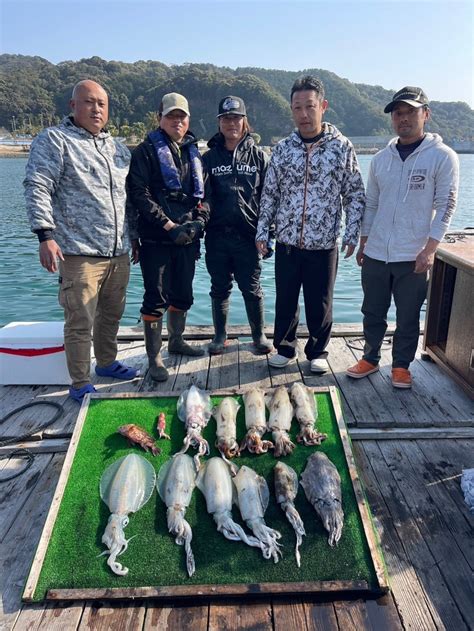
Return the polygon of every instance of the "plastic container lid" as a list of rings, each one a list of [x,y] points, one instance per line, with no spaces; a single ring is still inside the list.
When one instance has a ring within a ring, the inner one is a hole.
[[[64,344],[64,322],[59,321],[57,322],[12,322],[0,329],[0,347],[9,348],[46,348],[59,346]]]

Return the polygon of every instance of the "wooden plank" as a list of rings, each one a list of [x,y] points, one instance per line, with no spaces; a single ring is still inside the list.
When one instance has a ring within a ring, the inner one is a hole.
[[[341,602],[335,602],[334,606],[339,628],[345,631],[360,631],[360,629],[370,629],[368,617],[364,601],[359,600],[353,600],[355,601]]]
[[[155,599],[164,598],[191,598],[195,600],[204,597],[258,595],[262,594],[283,595],[291,593],[344,592],[349,594],[356,592],[370,592],[367,582],[362,580],[352,581],[316,581],[308,582],[235,584],[219,585],[179,585],[148,587],[124,588],[64,589],[52,589],[47,592],[46,600],[126,599],[149,598]]]
[[[238,603],[228,604],[219,604],[211,603],[209,610],[209,631],[241,631],[245,630],[272,631],[272,613],[270,603],[251,603],[239,605]]]
[[[108,631],[112,629],[134,630],[142,628],[145,615],[145,607],[142,605],[132,605],[125,603],[99,603],[95,602],[86,604],[78,629],[78,631],[92,630],[97,631]]]
[[[254,350],[253,344],[249,341],[247,342],[239,340],[239,374],[238,383],[241,388],[248,389],[252,387],[258,387],[265,389],[271,387],[270,375],[267,355],[257,355]]]
[[[383,383],[379,374],[375,373],[364,379],[354,380],[345,374],[346,369],[356,362],[355,354],[347,345],[345,339],[333,339],[331,345],[331,354],[329,362],[337,384],[343,393],[358,427],[365,426],[387,427],[396,424],[392,406],[387,405],[385,388],[380,388],[380,384]]]
[[[411,546],[418,547],[420,554],[432,558],[424,543],[417,533],[416,529],[406,516],[405,504],[398,502],[396,486],[376,444],[369,441],[365,443],[358,443],[353,445],[360,473],[364,481],[364,487],[371,509],[374,523],[378,531],[385,560],[390,578],[390,587],[405,628],[418,628],[422,629],[443,628],[442,622],[430,600],[425,594],[423,585],[405,549],[405,544],[409,550]],[[399,511],[393,517],[388,506],[393,502]],[[446,587],[440,596],[449,596]],[[402,529],[402,539],[399,535],[398,528]]]
[[[455,440],[451,441],[441,441],[437,442],[436,447],[431,455],[431,445],[427,442],[418,443],[430,463],[428,470],[434,470],[442,481],[442,483],[464,517],[468,524],[472,525],[472,516],[465,502],[463,494],[460,487],[461,473],[463,469],[474,468],[474,455],[472,447],[472,441]]]
[[[365,500],[355,464],[351,447],[347,431],[342,414],[342,410],[340,406],[336,388],[330,386],[330,394],[334,412],[339,431],[344,453],[357,503],[364,530],[367,543],[369,548],[379,587],[383,591],[388,590],[388,579],[379,550],[378,545],[367,506]]]
[[[205,390],[207,385],[210,361],[210,357],[206,352],[203,356],[199,357],[180,356],[181,359],[177,376],[173,385],[173,391],[176,391],[178,395],[184,390],[194,384],[198,387]]]
[[[464,619],[474,621],[474,602],[472,590],[472,571],[460,549],[461,542],[447,535],[449,528],[442,512],[438,510],[426,489],[426,481],[423,475],[423,462],[415,445],[405,444],[402,449],[390,441],[385,443],[379,443],[381,451],[394,476],[408,506],[413,514],[417,519],[419,530],[432,554],[439,569]]]
[[[287,631],[291,629],[297,629],[300,631],[306,631],[308,628],[305,608],[301,600],[289,599],[282,600],[275,600],[273,603],[273,619],[274,631]]]
[[[239,381],[239,340],[230,341],[223,354],[209,357],[210,364],[206,388],[210,391],[233,386],[238,385]]]
[[[24,605],[14,626],[14,631],[34,631],[38,630],[53,631],[76,631],[83,612],[84,603],[76,602],[70,603],[56,603],[44,605]]]
[[[90,395],[86,395],[82,404],[74,432],[71,441],[70,446],[65,458],[63,467],[43,531],[25,588],[24,597],[25,601],[32,600],[42,566],[52,531],[57,515],[72,464],[79,441],[82,429],[86,417],[90,399]]]
[[[465,623],[419,527],[420,521],[418,516],[412,514],[392,472],[381,452],[380,443],[368,442],[354,444],[359,464],[363,461],[362,452],[366,460],[364,472],[374,471],[368,478],[364,477],[366,490],[374,517],[381,524],[376,528],[381,534],[381,542],[390,577],[393,595],[405,627],[411,626],[425,628],[466,629]]]
[[[414,467],[415,474],[437,508],[447,527],[446,533],[448,537],[450,532],[452,537],[456,542],[461,552],[472,570],[474,570],[474,520],[466,520],[458,504],[452,496],[452,491],[448,491],[442,482],[446,474],[444,470],[444,464],[437,456],[437,443],[430,441],[411,441],[404,446],[404,450]],[[474,460],[474,440],[471,440],[471,450]],[[461,473],[461,468],[458,463],[459,477]],[[458,493],[462,493],[459,484]]]
[[[0,485],[0,541],[3,541],[34,490],[39,478],[51,461],[51,455],[36,456],[33,463],[29,469],[19,476],[1,484]],[[10,459],[11,468],[8,466],[8,473],[14,471],[23,469],[26,461],[19,459]],[[4,475],[7,472],[3,470]]]
[[[45,467],[14,525],[9,531],[0,548],[0,574],[2,586],[2,597],[0,601],[0,629],[8,628],[17,618],[21,605],[21,594],[23,587],[45,519],[64,458],[62,453],[52,458],[48,455],[38,456],[38,459],[44,459]]]
[[[439,394],[443,393],[443,401],[449,402],[452,417],[458,421],[472,422],[474,415],[474,403],[459,384],[454,379],[454,370],[452,377],[449,370],[447,372],[433,361],[421,361],[417,367],[420,371],[415,374],[416,378],[426,380],[431,386],[432,391]],[[420,341],[419,349],[420,353],[422,345]],[[426,352],[430,352],[428,348]]]
[[[159,630],[160,631],[175,631],[187,629],[190,631],[207,631],[208,627],[209,608],[207,605],[199,606],[191,606],[187,607],[174,605],[161,607],[154,604],[147,604],[143,631]]]
[[[304,606],[308,631],[339,631],[339,628],[333,603],[316,603],[304,602]]]
[[[443,440],[460,438],[465,439],[474,439],[474,429],[469,427],[450,428],[448,427],[428,427],[424,428],[408,427],[406,428],[383,428],[379,429],[373,428],[349,428],[349,432],[352,440],[408,440],[431,439],[439,439]]]
[[[365,603],[368,621],[369,621],[369,628],[376,630],[382,629],[385,631],[401,631],[404,629],[394,602],[392,594],[388,594],[378,599],[368,599]]]

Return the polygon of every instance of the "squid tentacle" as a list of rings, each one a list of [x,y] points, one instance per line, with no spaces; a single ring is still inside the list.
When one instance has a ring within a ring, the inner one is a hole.
[[[280,505],[284,511],[289,522],[293,528],[295,532],[296,536],[296,540],[295,555],[298,567],[300,567],[300,563],[301,559],[300,555],[299,548],[302,543],[302,537],[306,535],[304,524],[296,508],[292,502],[284,502]]]

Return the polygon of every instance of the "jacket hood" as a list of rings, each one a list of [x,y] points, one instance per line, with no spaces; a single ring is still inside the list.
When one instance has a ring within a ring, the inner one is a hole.
[[[322,128],[323,136],[317,143],[321,144],[333,139],[342,137],[342,133],[338,129],[337,127],[332,124],[327,122],[322,122]],[[297,129],[295,129],[289,137],[298,145],[304,144],[301,138]]]
[[[225,147],[225,138],[221,132],[218,132],[208,141],[207,146],[211,149],[214,147]],[[246,145],[248,142],[250,147],[255,143],[251,135],[252,134],[247,133],[239,142],[238,147]]]
[[[179,147],[182,148],[192,144],[197,144],[198,141],[194,134],[189,130],[185,135]],[[159,127],[154,131],[161,131],[170,144],[176,144],[166,132]],[[149,133],[146,138],[149,140]]]
[[[436,146],[440,146],[443,142],[442,138],[439,134],[435,133],[426,132],[425,137],[422,142],[415,150],[413,153],[420,152],[428,148]],[[398,150],[397,152],[396,146],[398,142],[399,137],[393,137],[389,142],[388,147],[391,152],[398,155]]]
[[[76,125],[72,114],[63,118],[62,122],[60,123],[70,131],[74,132],[80,137],[93,138],[104,139],[110,137],[110,134],[105,127],[96,135],[92,134],[84,128]]]

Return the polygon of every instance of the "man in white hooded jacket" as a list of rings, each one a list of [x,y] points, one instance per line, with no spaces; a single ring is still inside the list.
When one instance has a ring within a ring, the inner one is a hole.
[[[459,176],[458,155],[443,143],[440,135],[424,132],[424,126],[430,116],[428,98],[421,88],[407,86],[397,92],[383,111],[391,114],[393,128],[398,137],[391,140],[387,147],[373,157],[368,178],[366,208],[361,227],[360,246],[356,256],[358,264],[362,266],[362,285],[364,296],[362,308],[365,344],[363,358],[347,370],[347,375],[353,378],[362,378],[377,371],[380,358],[380,350],[387,326],[387,313],[393,296],[396,308],[396,328],[393,339],[392,354],[392,386],[399,388],[411,388],[412,382],[409,366],[415,356],[419,334],[421,308],[426,296],[428,271],[432,266],[436,249],[448,228],[456,206]]]

